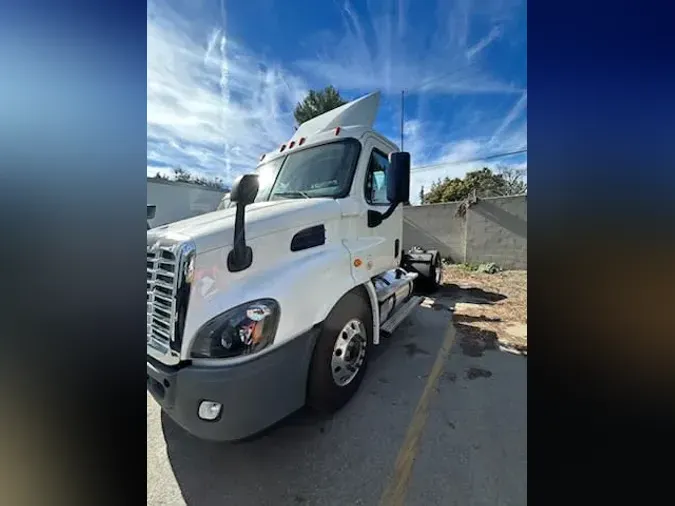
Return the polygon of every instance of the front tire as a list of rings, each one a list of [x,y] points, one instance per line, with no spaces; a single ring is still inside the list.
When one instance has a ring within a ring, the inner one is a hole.
[[[307,405],[320,413],[328,414],[339,410],[351,399],[358,389],[366,372],[372,343],[372,314],[368,302],[356,292],[350,292],[339,301],[325,320],[314,350],[309,375]]]

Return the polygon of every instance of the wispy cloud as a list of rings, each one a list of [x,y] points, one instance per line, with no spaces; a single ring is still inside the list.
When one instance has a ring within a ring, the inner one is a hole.
[[[525,90],[520,98],[508,113],[500,124],[496,130],[493,135],[493,139],[498,139],[501,134],[520,116],[526,107],[527,103],[527,90]]]
[[[322,81],[329,82],[344,90],[365,90],[380,89],[386,92],[398,92],[403,88],[412,93],[419,92],[445,94],[517,93],[523,91],[511,83],[496,78],[483,68],[477,58],[478,54],[501,35],[502,29],[496,25],[475,44],[468,46],[473,5],[465,0],[461,0],[448,7],[449,2],[440,1],[436,25],[428,24],[423,31],[407,32],[405,40],[399,36],[405,26],[405,4],[399,1],[397,9],[391,9],[392,4],[384,1],[369,3],[369,16],[359,17],[349,0],[340,5],[343,22],[342,33],[324,34],[317,57],[299,61],[300,68]],[[427,42],[428,31],[433,34],[430,48]]]
[[[425,123],[417,119],[405,122],[405,151],[410,151],[413,162],[413,170],[411,176],[411,194],[413,203],[419,203],[418,194],[422,186],[428,191],[433,183],[446,177],[452,178],[464,176],[467,172],[485,167],[495,170],[500,166],[507,165],[523,170],[527,169],[527,158],[525,154],[516,155],[494,159],[495,155],[515,152],[527,148],[527,118],[521,118],[525,109],[526,93],[515,106],[509,110],[506,116],[502,119],[498,128],[492,136],[475,136],[448,141],[440,134],[425,127]],[[439,149],[432,149],[435,145]]]
[[[495,40],[502,34],[502,29],[498,26],[494,26],[491,30],[488,35],[483,38],[474,45],[469,48],[466,52],[466,56],[468,60],[472,60],[478,53],[484,49],[491,43]]]
[[[228,13],[222,6],[218,17],[204,16],[195,24],[163,2],[148,0],[148,174],[165,173],[172,167],[181,167],[201,176],[218,176],[229,182],[236,175],[253,169],[260,155],[292,136],[294,123],[292,109],[305,96],[308,88],[330,84],[354,96],[377,89],[394,94],[404,89],[427,105],[436,97],[462,96],[471,98],[492,94],[519,97],[508,112],[477,132],[468,129],[458,138],[437,116],[433,107],[408,111],[409,119],[405,124],[405,148],[413,154],[414,165],[445,164],[442,168],[413,173],[413,192],[444,175],[458,177],[480,166],[493,166],[502,161],[459,163],[521,148],[527,144],[526,91],[519,85],[494,76],[485,62],[491,46],[506,38],[509,14],[520,0],[438,1],[436,17],[423,30],[409,18],[415,13],[415,0],[370,1],[368,15],[357,11],[351,3],[336,0],[336,16],[343,24],[336,32],[306,35],[319,48],[315,58],[306,57],[294,65],[268,61],[229,35],[226,20]],[[476,16],[482,20],[480,32],[471,28]],[[495,114],[481,110],[481,116]]]
[[[203,21],[198,31],[167,5],[150,1],[148,5],[148,173],[154,174],[159,166],[182,167],[193,172],[230,179],[232,174],[250,170],[257,162],[259,155],[290,136],[293,131],[292,107],[306,94],[306,82],[274,62],[265,62],[245,47],[229,39],[223,19],[215,20],[205,31]]]

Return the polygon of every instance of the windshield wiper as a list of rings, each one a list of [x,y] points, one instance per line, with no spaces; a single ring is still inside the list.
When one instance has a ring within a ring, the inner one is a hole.
[[[272,197],[276,197],[277,196],[295,198],[299,197],[303,197],[309,199],[310,197],[308,194],[302,191],[292,191],[290,192],[278,192],[273,194]]]

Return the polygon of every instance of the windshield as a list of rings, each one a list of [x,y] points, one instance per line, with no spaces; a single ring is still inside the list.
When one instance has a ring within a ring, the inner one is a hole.
[[[360,149],[360,143],[354,139],[346,139],[292,152],[285,156],[273,160],[258,167],[259,181],[260,187],[255,202],[292,198],[316,198],[320,197],[341,198],[348,195]]]

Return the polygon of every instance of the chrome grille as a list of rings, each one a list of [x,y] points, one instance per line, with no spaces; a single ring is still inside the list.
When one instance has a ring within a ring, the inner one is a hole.
[[[178,257],[177,259],[174,248],[155,246],[147,249],[147,294],[146,298],[147,306],[147,344],[166,354],[170,349],[170,342],[174,340],[177,303],[176,297],[177,289]]]

